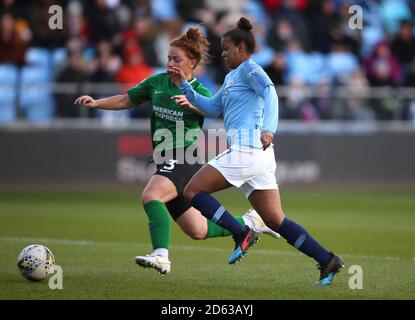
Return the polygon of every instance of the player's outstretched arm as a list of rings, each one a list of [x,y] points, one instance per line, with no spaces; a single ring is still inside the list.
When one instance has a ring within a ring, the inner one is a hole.
[[[101,99],[95,100],[90,96],[86,95],[79,97],[75,100],[74,104],[84,105],[84,106],[92,108],[96,108],[110,110],[119,110],[131,108],[134,104],[129,98],[127,94],[117,95]]]
[[[187,82],[185,76],[183,72],[180,68],[176,67],[169,67],[167,71],[173,82],[184,94],[189,102],[198,109],[206,115],[210,117],[217,117],[223,113],[222,99],[223,87],[215,94],[213,98],[209,98],[202,95],[193,90],[192,86]],[[173,97],[177,102],[176,98],[181,96],[175,96]]]

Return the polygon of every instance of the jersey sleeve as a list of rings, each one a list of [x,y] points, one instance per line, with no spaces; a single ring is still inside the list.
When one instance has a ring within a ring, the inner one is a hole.
[[[146,101],[147,101],[151,100],[153,91],[154,84],[154,80],[155,80],[154,76],[150,76],[141,82],[137,85],[131,88],[127,91],[127,94],[130,100],[136,105],[138,105]]]
[[[211,98],[212,96],[211,92],[206,88],[201,85],[199,85],[196,89],[195,87],[195,91],[201,95],[207,97],[207,98]]]
[[[182,81],[179,87],[186,96],[189,102],[203,112],[209,117],[218,117],[223,111],[223,107],[221,103],[223,91],[223,87],[211,98],[197,93],[187,81]]]
[[[274,134],[277,129],[279,117],[278,113],[279,113],[278,97],[274,86],[266,86],[261,96],[263,97],[264,101],[264,121],[263,125],[262,132],[270,132]]]
[[[248,85],[253,88],[253,89],[256,93],[261,95],[266,87],[268,86],[272,86],[274,85],[270,78],[269,77],[263,69],[257,65],[248,65],[246,68],[245,73],[246,75],[245,80]]]
[[[264,122],[262,132],[268,132],[275,133],[278,125],[278,97],[275,88],[274,84],[266,73],[260,66],[256,65],[248,64],[245,71],[246,76],[245,80],[248,85],[259,95],[264,99]]]

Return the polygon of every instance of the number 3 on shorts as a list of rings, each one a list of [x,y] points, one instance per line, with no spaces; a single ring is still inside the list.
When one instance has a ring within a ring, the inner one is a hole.
[[[160,168],[160,172],[170,172],[174,169],[175,165],[178,161],[173,159],[172,159],[168,161],[168,165],[163,166],[163,167],[161,170]]]

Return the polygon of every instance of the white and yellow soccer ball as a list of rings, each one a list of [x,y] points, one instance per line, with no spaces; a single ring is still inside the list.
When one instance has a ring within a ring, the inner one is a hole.
[[[51,251],[46,247],[42,245],[38,244],[33,244],[24,248],[20,253],[18,257],[18,261],[17,265],[20,272],[26,279],[35,281],[39,281],[47,279],[48,275],[52,272],[55,265],[55,260],[53,255]]]

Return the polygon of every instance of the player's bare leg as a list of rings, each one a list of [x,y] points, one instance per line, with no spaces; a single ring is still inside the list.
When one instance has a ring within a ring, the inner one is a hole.
[[[196,240],[200,240],[205,239],[208,233],[208,226],[207,219],[195,208],[191,207],[180,216],[175,222],[179,225],[183,232],[193,239]]]
[[[161,202],[165,203],[177,197],[177,191],[175,186],[171,180],[163,176],[159,175],[153,175],[147,184],[142,193],[141,198],[142,203],[145,204],[153,200],[157,200]]]
[[[273,230],[277,231],[281,225],[285,217],[285,215],[282,209],[279,191],[274,189],[272,190],[256,190],[251,193],[248,199],[259,214],[267,226]]]
[[[205,192],[210,194],[218,191],[226,189],[232,186],[222,175],[217,169],[208,164],[200,169],[191,179],[187,185],[184,190],[184,195],[187,201],[191,202],[195,195],[201,192]]]

